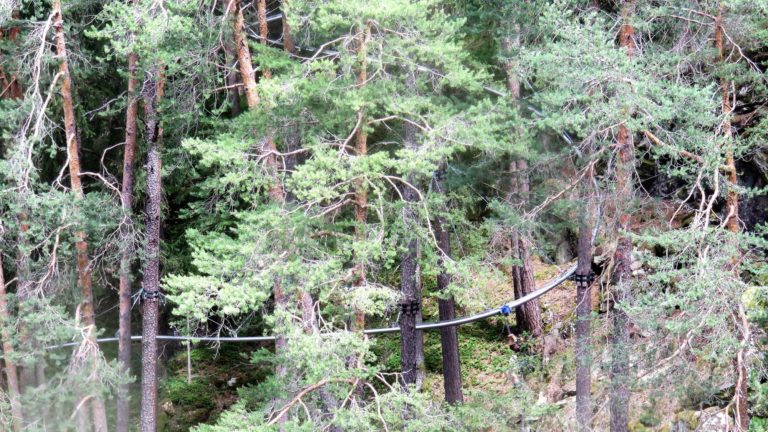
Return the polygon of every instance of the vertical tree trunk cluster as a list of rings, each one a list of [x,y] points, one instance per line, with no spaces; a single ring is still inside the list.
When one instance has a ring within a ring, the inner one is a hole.
[[[445,399],[449,404],[460,404],[464,402],[461,377],[461,366],[458,339],[458,330],[456,326],[446,327],[440,329]],[[433,222],[434,232],[440,256],[438,264],[440,269],[437,278],[437,290],[444,296],[451,282],[451,274],[446,270],[445,261],[451,257],[451,245],[450,234],[447,228],[447,221],[442,217],[437,217]],[[456,318],[455,307],[455,299],[451,296],[442,297],[438,300],[439,320],[444,321]],[[445,162],[435,174],[434,179],[434,189],[436,193],[445,194],[444,178],[446,174],[446,165]]]
[[[631,228],[630,224],[631,216],[627,207],[633,195],[633,177],[634,145],[632,132],[622,123],[618,128],[615,146],[618,162],[616,168],[616,208],[618,220],[617,229],[619,235],[614,256],[614,265],[612,299],[613,330],[612,341],[610,412],[611,432],[627,431],[628,423],[630,390],[629,383],[630,361],[629,357],[630,347],[629,322],[627,314],[621,306],[630,300],[632,245],[627,233]],[[628,57],[632,58],[635,50],[634,28],[631,22],[634,12],[634,0],[624,0],[622,7],[622,23],[619,34],[619,46],[625,50]]]
[[[154,432],[157,428],[157,376],[158,346],[157,342],[160,294],[160,241],[162,190],[162,171],[161,154],[162,130],[158,110],[158,105],[164,94],[164,79],[161,65],[156,65],[147,74],[142,92],[146,130],[147,152],[147,193],[145,230],[146,242],[145,251],[146,259],[142,283],[142,333],[143,337],[142,346],[141,414],[140,423],[142,432]]]
[[[69,71],[62,12],[60,0],[53,0],[53,27],[55,31],[55,40],[56,52],[59,62],[59,71],[61,83],[61,90],[67,152],[69,163],[69,173],[72,192],[79,201],[85,197],[80,177],[81,173],[79,150],[80,145],[76,127],[71,77]],[[95,367],[99,350],[96,341],[96,330],[93,303],[92,280],[86,233],[81,230],[75,232],[78,281],[82,296],[82,301],[78,309],[81,324],[86,326],[88,342],[94,345],[95,349],[88,351],[93,353],[88,367]],[[100,395],[95,394],[90,401],[94,427],[97,432],[108,431],[106,409]],[[94,387],[98,388],[98,383],[94,382]]]

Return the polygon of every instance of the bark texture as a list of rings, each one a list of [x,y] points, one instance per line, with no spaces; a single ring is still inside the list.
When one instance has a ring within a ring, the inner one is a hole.
[[[251,55],[245,31],[244,16],[241,7],[241,0],[231,0],[232,8],[231,12],[233,16],[232,20],[233,33],[241,78],[246,96],[246,101],[249,108],[257,106],[259,102],[254,72]]]
[[[163,95],[163,79],[160,67],[156,67],[149,75],[145,81],[143,92],[144,114],[146,129],[145,134],[148,146],[147,161],[147,174],[146,233],[146,244],[145,248],[146,262],[143,274],[142,289],[143,293],[142,350],[141,411],[140,422],[141,432],[155,432],[157,428],[157,341],[160,293],[159,287],[160,273],[160,236],[162,189],[162,175],[161,153],[162,131],[156,105]]]
[[[69,161],[69,172],[72,191],[78,201],[84,199],[84,193],[80,177],[81,173],[78,136],[76,128],[71,78],[68,66],[68,61],[61,6],[60,0],[53,0],[53,26],[55,30],[55,38],[56,52],[59,62],[59,71],[61,83],[61,90],[67,153]],[[95,340],[96,336],[95,319],[93,304],[92,279],[86,232],[79,230],[75,232],[78,283],[82,296],[82,301],[78,308],[81,323],[88,328],[87,337],[94,346],[98,346]],[[97,432],[107,431],[108,427],[104,402],[97,393],[90,401],[94,427]],[[94,357],[87,360],[91,363],[89,367],[95,367],[99,353],[97,349],[92,351]],[[94,380],[93,386],[99,386]]]
[[[616,179],[617,189],[616,196],[617,208],[625,209],[619,211],[617,229],[619,235],[614,256],[613,293],[613,306],[612,311],[613,323],[611,370],[610,415],[611,432],[624,432],[628,430],[628,417],[630,393],[629,386],[630,373],[629,356],[631,346],[628,316],[621,306],[630,300],[632,246],[631,241],[626,234],[631,229],[630,222],[631,216],[628,210],[628,204],[632,198],[633,191],[632,186],[634,151],[634,143],[632,133],[623,123],[618,129],[615,146],[617,154]],[[634,0],[625,0],[622,5],[622,24],[619,34],[619,43],[630,58],[635,54],[634,29],[630,21],[634,13]]]
[[[512,270],[515,298],[522,298],[536,289],[529,244],[529,234],[522,230],[517,230],[512,237],[510,247],[512,257],[516,258],[521,264],[514,265]],[[537,337],[542,336],[542,320],[539,300],[535,299],[515,309],[518,330],[529,332],[532,336]],[[510,174],[513,178],[510,189],[510,198],[516,197],[523,203],[527,203],[529,198],[529,182],[527,161],[520,159],[510,164]]]
[[[458,342],[458,329],[454,326],[441,328],[441,344],[443,371],[445,400],[450,404],[463,404],[463,396],[461,376],[461,367]],[[433,223],[434,231],[438,246],[440,256],[438,264],[440,268],[437,278],[437,290],[444,294],[451,282],[451,276],[445,267],[445,260],[451,256],[451,246],[450,235],[447,229],[445,219],[441,217],[436,217]],[[450,320],[456,318],[454,298],[450,297],[442,297],[438,300],[439,316],[440,321]],[[444,193],[443,179],[445,175],[445,166],[436,171],[434,184],[436,193]]]
[[[364,179],[355,180],[355,237],[357,241],[364,241],[366,234],[368,191],[367,185]],[[356,49],[358,60],[358,68],[356,80],[356,85],[359,89],[364,87],[368,78],[367,73],[367,46],[371,36],[371,24],[367,23],[365,27],[361,29],[356,39]],[[366,157],[368,152],[367,146],[366,117],[365,108],[360,108],[356,114],[357,128],[355,138],[355,146],[357,157],[362,158]],[[355,276],[357,286],[363,286],[366,282],[366,272],[364,259],[358,257],[358,261],[355,265]],[[358,331],[363,331],[365,324],[365,311],[356,310],[353,328]]]
[[[591,403],[591,348],[590,325],[592,308],[591,299],[591,282],[576,282],[576,305],[575,352],[576,368],[576,420],[578,432],[587,432],[591,431],[592,408]],[[583,277],[591,274],[592,253],[591,236],[591,230],[588,224],[584,223],[580,226],[578,241],[578,262],[576,274]]]

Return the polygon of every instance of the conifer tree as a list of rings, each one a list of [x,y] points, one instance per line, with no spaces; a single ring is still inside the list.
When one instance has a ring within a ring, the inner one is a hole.
[[[83,200],[84,193],[81,181],[80,143],[76,127],[72,89],[72,82],[69,70],[63,19],[60,0],[53,0],[53,27],[55,31],[56,53],[59,60],[59,73],[61,81],[61,92],[64,115],[64,123],[71,190],[77,200]],[[84,231],[80,230],[75,233],[78,281],[82,296],[82,301],[79,308],[80,321],[86,326],[87,342],[96,346],[91,352],[91,358],[86,359],[88,363],[87,367],[94,368],[99,354],[98,346],[95,341],[96,337],[96,326],[94,312],[92,282],[92,271],[90,264],[87,239]],[[90,403],[94,427],[97,432],[106,432],[108,428],[105,405],[100,395],[95,395]]]

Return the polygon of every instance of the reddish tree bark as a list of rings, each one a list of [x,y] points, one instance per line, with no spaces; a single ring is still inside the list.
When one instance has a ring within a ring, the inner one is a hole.
[[[726,196],[726,214],[725,226],[728,231],[734,234],[740,233],[739,208],[738,176],[732,144],[732,126],[731,117],[732,113],[730,85],[728,80],[723,77],[720,81],[721,97],[721,111],[723,118],[721,125],[721,133],[726,146],[724,168],[728,185]],[[740,345],[733,363],[737,379],[734,394],[736,427],[739,432],[745,432],[749,429],[748,396],[748,373],[746,365],[746,349],[750,336],[749,324],[742,306],[735,306],[733,314],[740,337]],[[717,51],[717,62],[721,64],[726,61],[723,21],[724,7],[719,3],[715,24],[714,44]],[[738,252],[736,252],[729,265],[736,278],[739,278]],[[739,246],[735,244],[737,251]]]
[[[141,407],[140,424],[142,432],[155,432],[157,419],[157,343],[160,291],[160,236],[162,193],[162,171],[161,154],[162,132],[157,106],[163,95],[164,89],[164,79],[161,66],[156,66],[154,70],[150,71],[145,81],[142,94],[144,105],[145,134],[148,146],[147,159],[147,188],[145,249],[146,263],[143,274],[142,289],[142,309],[143,313],[142,328],[143,335],[142,344],[142,358]]]
[[[61,90],[67,152],[69,161],[69,171],[71,187],[76,199],[81,200],[85,198],[80,177],[81,173],[79,154],[80,145],[76,128],[71,78],[68,66],[68,61],[61,6],[60,0],[54,0],[52,4],[53,8],[53,26],[55,30],[55,36],[56,54],[59,60],[59,73],[61,77]],[[89,342],[96,346],[96,329],[93,302],[92,280],[88,250],[87,238],[84,231],[79,230],[75,232],[78,282],[82,295],[82,301],[79,307],[79,313],[83,324],[89,328],[87,335]],[[108,430],[106,411],[103,401],[99,395],[94,395],[90,402],[95,430],[99,432]],[[92,366],[95,366],[97,358],[92,358]],[[94,355],[99,355],[96,349]]]
[[[366,236],[368,193],[367,185],[364,179],[357,179],[355,183],[355,241],[364,241]],[[358,66],[356,81],[357,88],[362,89],[366,84],[368,78],[367,73],[367,48],[371,35],[371,24],[367,23],[360,31],[356,38],[356,47]],[[355,137],[355,145],[356,153],[359,158],[367,158],[368,151],[367,147],[366,116],[365,109],[361,107],[358,111],[356,117],[357,129]],[[355,266],[356,280],[357,285],[362,287],[366,282],[366,273],[365,264],[363,258],[359,258]],[[363,331],[365,324],[365,311],[356,310],[353,328],[358,331]]]
[[[245,31],[244,16],[241,7],[241,0],[231,0],[232,10],[227,12],[232,12],[233,16],[232,20],[233,34],[236,46],[236,51],[240,73],[246,97],[246,101],[249,108],[253,108],[259,104],[259,99],[256,84],[251,55]]]
[[[0,322],[0,334],[3,340],[2,344],[5,367],[5,373],[8,392],[8,398],[10,402],[13,428],[15,432],[21,431],[23,427],[23,413],[20,398],[20,389],[16,364],[12,359],[14,355],[14,349],[11,339],[10,333],[7,326],[11,323],[11,316],[8,306],[4,275],[2,264],[2,256],[0,253]]]

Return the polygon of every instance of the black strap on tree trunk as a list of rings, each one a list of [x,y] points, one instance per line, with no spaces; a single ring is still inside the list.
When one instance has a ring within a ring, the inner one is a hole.
[[[417,315],[420,309],[420,303],[417,301],[413,301],[411,302],[401,303],[401,315]]]
[[[590,271],[589,273],[584,275],[575,273],[568,278],[578,284],[584,284],[588,285],[592,283],[595,279],[595,273]]]

